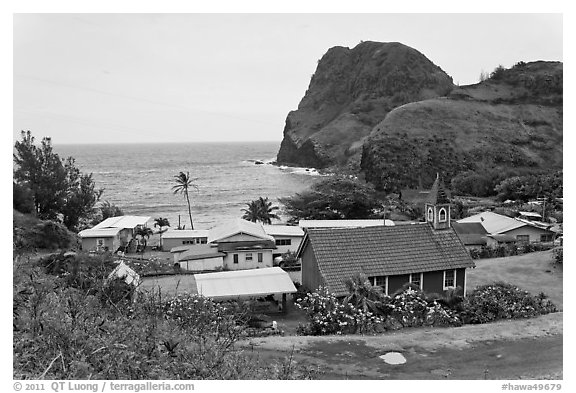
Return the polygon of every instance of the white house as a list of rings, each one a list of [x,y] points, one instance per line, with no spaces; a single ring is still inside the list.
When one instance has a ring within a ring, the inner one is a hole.
[[[302,228],[298,226],[280,225],[263,225],[264,231],[269,235],[273,237],[277,248],[273,254],[274,261],[276,260],[288,251],[296,252],[304,236],[304,232]]]
[[[198,271],[200,267],[205,267],[209,270],[215,270],[220,266],[225,270],[240,270],[273,267],[273,253],[276,249],[274,238],[266,233],[261,224],[238,219],[215,227],[208,231],[207,244],[174,247],[170,250],[174,255],[174,261],[179,264],[182,269]]]
[[[135,237],[135,233],[138,227],[146,227],[151,222],[152,218],[143,216],[118,216],[108,218],[96,225],[92,228],[84,230],[78,233],[82,240],[82,249],[87,250],[106,251],[104,250],[115,251],[120,247],[127,245],[129,241]]]
[[[208,240],[209,230],[185,230],[169,229],[162,234],[162,251],[170,251],[172,248],[180,246],[203,244],[207,244]]]

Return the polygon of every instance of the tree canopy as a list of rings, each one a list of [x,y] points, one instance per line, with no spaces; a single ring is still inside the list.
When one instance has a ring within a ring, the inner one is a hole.
[[[290,197],[280,198],[280,202],[284,204],[286,213],[290,216],[290,222],[296,222],[302,219],[360,219],[380,217],[378,212],[382,207],[381,201],[377,198],[375,190],[372,186],[353,179],[342,177],[330,177],[315,184],[308,190]]]
[[[273,206],[271,201],[268,200],[268,198],[259,197],[259,199],[250,202],[246,204],[248,207],[241,210],[245,213],[242,218],[249,221],[256,222],[258,221],[264,224],[271,224],[271,219],[279,219],[278,215],[274,213],[275,210],[279,210],[277,206]]]
[[[76,229],[81,220],[86,220],[93,214],[93,210],[103,191],[96,189],[92,174],[84,174],[76,167],[74,158],[61,159],[53,150],[50,137],[43,137],[40,146],[35,145],[35,140],[30,131],[21,131],[22,140],[15,143],[13,157],[15,165],[14,174],[14,181],[22,188],[30,190],[35,211],[40,219],[60,220],[70,229]]]

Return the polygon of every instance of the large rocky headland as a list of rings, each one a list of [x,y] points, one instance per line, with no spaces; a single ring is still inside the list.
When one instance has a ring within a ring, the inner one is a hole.
[[[277,158],[278,164],[350,171],[359,174],[382,191],[393,191],[403,188],[429,187],[435,173],[442,173],[447,181],[463,173],[491,173],[500,177],[562,169],[563,66],[561,62],[540,61],[525,63],[521,61],[509,69],[499,67],[476,84],[457,87],[449,75],[418,51],[400,43],[362,42],[353,48],[331,47],[320,60],[308,88],[297,109],[287,114],[284,135]]]

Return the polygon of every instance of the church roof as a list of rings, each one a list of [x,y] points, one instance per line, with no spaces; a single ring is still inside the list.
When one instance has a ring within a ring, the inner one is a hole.
[[[432,204],[436,205],[437,204],[441,204],[450,203],[449,198],[450,200],[450,195],[449,191],[445,188],[443,180],[437,175],[436,179],[428,195],[426,202]]]

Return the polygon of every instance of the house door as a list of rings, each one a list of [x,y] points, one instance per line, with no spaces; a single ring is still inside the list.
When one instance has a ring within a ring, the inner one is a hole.
[[[97,251],[101,251],[104,250],[105,244],[105,239],[99,238],[96,241],[96,249]]]

